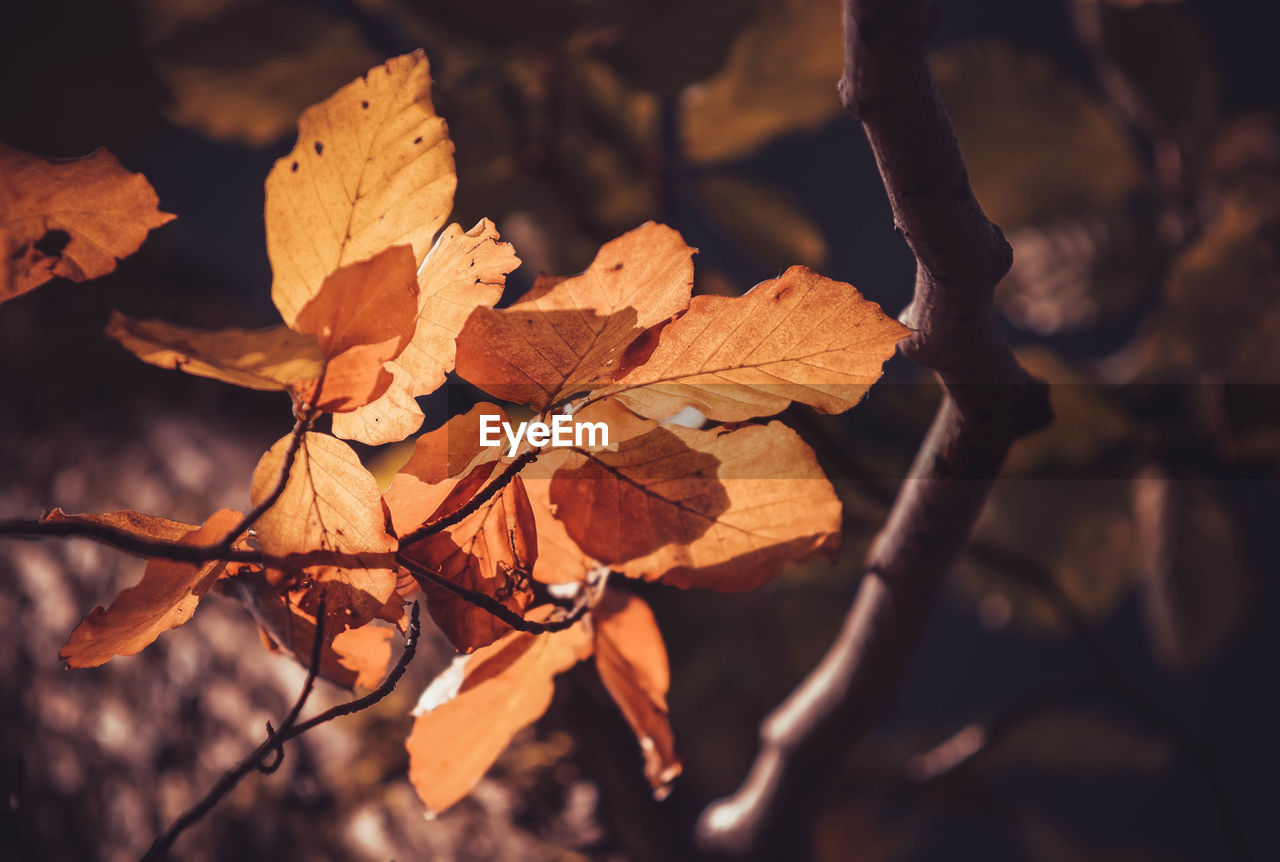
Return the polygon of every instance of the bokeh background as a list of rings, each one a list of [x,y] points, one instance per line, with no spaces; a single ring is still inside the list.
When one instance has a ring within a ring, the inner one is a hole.
[[[1053,382],[1058,424],[1019,445],[946,591],[899,702],[870,736],[827,761],[820,806],[785,825],[793,857],[829,860],[1196,860],[1277,858],[1276,529],[1280,522],[1280,57],[1263,3],[944,0],[935,69],[981,202],[1014,242],[1016,265],[997,293],[1010,338],[1029,367]],[[16,1],[0,17],[0,141],[45,156],[79,156],[103,145],[153,183],[173,221],[105,278],[81,285],[57,281],[0,307],[0,517],[131,508],[197,522],[219,506],[245,507],[252,464],[292,424],[284,399],[144,366],[100,334],[110,309],[207,328],[273,324],[262,218],[264,177],[291,145],[298,113],[387,57],[424,46],[458,155],[457,222],[493,218],[525,263],[508,281],[515,296],[540,272],[577,272],[602,242],[650,218],[670,223],[698,248],[698,291],[734,294],[799,262],[851,283],[896,314],[910,297],[914,261],[896,232],[861,128],[839,113],[840,34],[835,0],[491,0],[101,0]],[[839,564],[798,567],[756,594],[723,596],[645,586],[669,645],[673,674],[670,708],[686,772],[664,803],[650,800],[633,737],[588,668],[566,674],[548,717],[521,737],[469,799],[428,823],[405,778],[408,709],[451,651],[434,633],[396,693],[375,710],[323,727],[292,746],[279,774],[251,778],[178,845],[181,859],[697,859],[691,827],[702,806],[737,786],[755,749],[757,724],[823,653],[858,583],[858,566],[938,402],[936,386],[898,359],[867,400],[844,416],[784,413],[816,450],[846,504],[845,552]],[[304,670],[261,649],[251,618],[217,596],[143,654],[88,671],[63,671],[56,652],[80,616],[138,578],[142,562],[85,542],[3,542],[0,556],[0,858],[129,860],[259,739],[295,698]],[[430,428],[472,403],[474,392],[458,381],[424,401]],[[362,451],[384,477],[407,453]],[[312,703],[344,698],[326,685]]]

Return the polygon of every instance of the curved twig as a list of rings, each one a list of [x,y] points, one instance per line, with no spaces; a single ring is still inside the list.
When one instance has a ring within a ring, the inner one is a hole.
[[[535,460],[541,453],[540,449],[534,448],[523,453],[512,461],[495,478],[464,505],[453,512],[436,520],[424,524],[400,538],[399,548],[403,549],[413,544],[459,523],[474,513],[513,480],[518,473]]]
[[[589,592],[585,591],[573,608],[560,618],[543,622],[529,620],[487,594],[469,589],[451,581],[420,563],[402,554],[397,556],[397,562],[412,573],[420,586],[433,585],[444,589],[494,616],[519,631],[540,634],[566,630],[581,619],[590,610]]]
[[[311,692],[318,673],[323,642],[324,616],[323,603],[317,610],[316,630],[307,678],[302,692],[279,729],[274,731],[268,722],[268,737],[242,760],[226,772],[204,797],[176,820],[158,837],[144,856],[141,862],[156,862],[165,858],[181,833],[204,817],[252,771],[274,772],[283,760],[283,744],[325,722],[369,708],[390,695],[415,655],[420,636],[420,606],[415,602],[412,607],[409,630],[400,659],[378,688],[366,695],[331,708],[305,722],[297,723],[297,719]],[[270,755],[275,755],[273,760],[265,760]]]
[[[1017,438],[1051,421],[1047,388],[1022,370],[1002,337],[993,307],[993,289],[1011,265],[1012,251],[1000,230],[987,219],[972,193],[953,130],[943,108],[928,63],[927,46],[937,23],[937,7],[931,0],[845,0],[845,71],[839,87],[842,103],[864,124],[896,221],[918,263],[914,298],[901,319],[916,332],[902,346],[903,352],[936,372],[948,392],[864,564],[866,573],[840,634],[818,666],[761,725],[761,750],[738,792],[709,806],[697,825],[702,846],[719,852],[763,852],[792,818],[782,808],[803,817],[814,782],[800,780],[805,772],[851,744],[892,701],[906,673],[946,572],[964,545],[1008,449]]]
[[[156,839],[142,858],[142,862],[165,859],[177,839],[189,827],[200,820],[220,801],[235,788],[248,773],[255,770],[269,773],[278,768],[284,757],[282,745],[285,734],[293,728],[297,718],[313,690],[319,671],[324,640],[325,616],[324,600],[321,599],[317,609],[315,632],[307,675],[302,690],[278,731],[267,722],[268,737],[248,755],[225,773],[203,798],[181,815],[163,832]],[[273,754],[276,760],[267,762],[266,757]]]

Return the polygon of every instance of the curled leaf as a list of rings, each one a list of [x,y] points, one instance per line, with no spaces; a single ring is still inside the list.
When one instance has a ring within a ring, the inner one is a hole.
[[[530,572],[539,550],[533,513],[522,480],[518,476],[461,522],[403,548],[405,555],[453,583],[487,595],[517,613],[523,613],[532,600]],[[396,531],[403,536],[422,524],[448,516],[468,504],[501,467],[501,448],[480,446],[480,416],[493,415],[507,419],[499,407],[483,403],[419,439],[414,455],[397,475],[384,497]],[[424,585],[430,614],[458,650],[464,653],[493,642],[511,629],[491,613],[430,582]]]
[[[669,686],[669,670],[666,650],[651,610],[641,599],[624,594],[608,593],[594,612],[596,665],[603,682],[635,733],[644,758],[645,772],[657,799],[665,798],[683,767],[675,752],[674,739],[669,722],[666,697]]]
[[[152,643],[160,634],[183,624],[191,618],[201,597],[208,591],[225,567],[225,562],[213,560],[200,564],[179,562],[157,558],[148,561],[142,579],[135,585],[122,591],[108,608],[97,607],[87,615],[71,634],[58,654],[71,668],[97,667],[117,655],[134,655]],[[213,544],[221,540],[240,522],[241,514],[232,510],[219,510],[199,528],[186,533],[176,540],[182,545],[196,546]],[[146,537],[173,541],[169,530],[151,528]]]
[[[323,355],[314,336],[295,332],[283,326],[252,330],[234,328],[215,331],[198,330],[174,325],[158,320],[139,320],[113,311],[105,332],[144,362],[163,368],[181,370],[188,373],[258,390],[284,390],[293,382],[317,378],[323,367]]]
[[[492,765],[517,732],[537,720],[551,703],[554,677],[590,655],[592,646],[589,624],[583,620],[565,631],[537,636],[518,631],[468,656],[460,657],[425,690],[416,709],[414,726],[406,744],[410,757],[409,779],[431,815],[440,813],[464,797]]]
[[[375,445],[401,440],[419,428],[424,416],[414,399],[438,389],[455,363],[456,339],[474,308],[491,306],[501,297],[506,275],[520,264],[510,244],[499,242],[496,228],[487,220],[483,220],[466,233],[457,224],[449,225],[441,234],[418,272],[418,300],[416,324],[409,342],[394,360],[386,365],[393,378],[386,392],[377,400],[354,411],[335,416],[333,427],[335,435]]]

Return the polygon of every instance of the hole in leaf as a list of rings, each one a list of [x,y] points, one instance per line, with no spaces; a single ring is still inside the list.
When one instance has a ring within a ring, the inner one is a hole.
[[[57,257],[61,255],[71,240],[69,233],[60,229],[48,230],[39,240],[32,244],[34,248],[42,254],[51,257]]]
[[[323,151],[323,144],[317,140],[314,144],[315,151],[317,155],[321,155]]]

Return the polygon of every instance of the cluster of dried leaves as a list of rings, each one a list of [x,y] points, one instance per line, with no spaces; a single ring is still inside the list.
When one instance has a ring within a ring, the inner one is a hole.
[[[671,229],[650,222],[603,245],[588,269],[574,277],[543,276],[514,305],[494,308],[519,260],[487,219],[468,230],[448,222],[456,183],[452,143],[432,104],[428,63],[422,52],[390,60],[302,113],[297,144],[267,177],[266,230],[280,325],[264,330],[201,331],[114,314],[106,332],[147,363],[291,396],[297,425],[263,455],[253,475],[248,515],[224,509],[197,526],[128,511],[86,516],[52,511],[44,519],[150,552],[142,580],[84,618],[60,653],[71,667],[90,667],[143,649],[162,633],[187,621],[210,590],[240,599],[260,624],[267,645],[306,661],[321,629],[320,675],[343,686],[375,686],[387,670],[395,630],[406,628],[405,600],[421,588],[433,619],[462,655],[423,695],[409,742],[410,776],[429,811],[440,812],[466,794],[516,733],[548,708],[555,675],[590,657],[638,737],[653,790],[661,795],[681,769],[667,717],[668,660],[653,615],[643,601],[617,586],[619,576],[724,591],[754,589],[776,576],[785,563],[833,552],[841,536],[841,505],[808,445],[782,422],[754,423],[798,401],[826,413],[845,411],[859,401],[907,331],[851,287],[798,266],[738,297],[692,296],[694,251]],[[84,280],[104,273],[167,219],[145,178],[127,173],[105,152],[63,166],[3,149],[5,262],[0,300],[22,293],[56,274]],[[480,444],[480,415],[506,415],[501,405],[483,403],[417,438],[413,454],[384,492],[345,439],[376,445],[404,440],[425,422],[415,398],[436,390],[452,370],[483,391],[546,418],[561,412],[609,425],[608,445],[506,452]],[[314,428],[327,415],[332,435]]]

